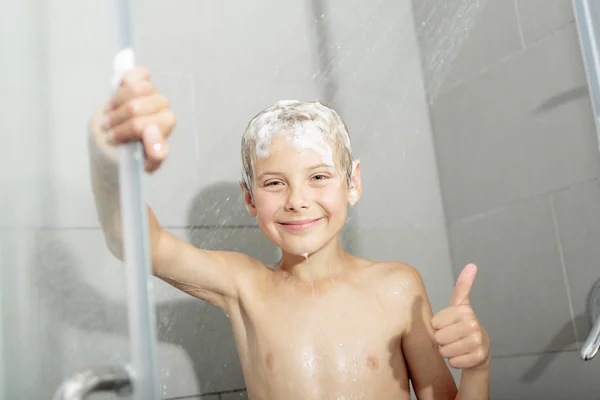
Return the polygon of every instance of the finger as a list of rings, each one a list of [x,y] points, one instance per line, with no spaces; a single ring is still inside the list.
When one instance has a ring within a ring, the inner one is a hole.
[[[140,66],[136,66],[136,67],[124,73],[121,79],[121,86],[124,86],[133,82],[143,80],[150,80],[150,73],[148,69],[144,67]]]
[[[457,280],[454,292],[451,301],[451,306],[455,306],[461,304],[469,304],[469,296],[477,271],[476,265],[472,264],[468,264],[462,271]]]
[[[146,158],[144,168],[145,172],[151,173],[154,172],[159,168],[162,163],[162,162],[155,161],[147,159]]]
[[[134,140],[142,140],[145,129],[149,126],[154,124],[158,126],[163,138],[168,137],[171,133],[175,123],[175,117],[169,108],[156,114],[138,117],[130,119],[123,123],[112,128],[108,131],[109,139],[113,144],[117,144]]]
[[[478,330],[478,322],[474,319],[469,320],[462,320],[454,324],[439,330],[434,333],[434,338],[437,344],[443,346],[460,340],[470,335]]]
[[[104,123],[104,129],[109,129],[122,123],[129,119],[137,117],[145,116],[159,112],[161,110],[169,107],[169,100],[164,96],[156,92],[147,96],[133,98],[123,104],[114,111],[107,113]]]
[[[138,97],[143,97],[151,95],[157,92],[155,85],[151,82],[147,80],[138,80],[121,86],[117,92],[113,96],[110,100],[107,106],[107,111],[112,111],[116,110],[132,99]]]
[[[483,336],[480,332],[476,332],[463,338],[459,340],[440,347],[439,350],[440,355],[445,358],[452,358],[467,354],[472,352],[476,352],[482,345],[483,341]]]
[[[431,325],[434,330],[439,330],[456,323],[461,320],[467,318],[473,314],[472,308],[468,305],[461,305],[447,308],[437,313],[432,317],[431,321]]]
[[[462,369],[475,367],[480,365],[485,362],[488,356],[483,348],[473,352],[454,357],[448,359],[448,363],[453,367],[458,369]]]
[[[159,128],[156,124],[151,124],[145,129],[143,135],[143,143],[147,161],[150,163],[149,167],[153,167],[156,164],[160,165],[167,156],[169,150],[168,145]]]

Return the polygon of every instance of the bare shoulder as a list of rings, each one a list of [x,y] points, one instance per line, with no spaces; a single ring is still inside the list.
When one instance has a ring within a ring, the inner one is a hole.
[[[368,267],[368,274],[376,280],[385,285],[401,285],[406,289],[417,292],[424,290],[423,281],[421,275],[416,268],[408,264],[400,262],[372,262]]]
[[[404,312],[412,307],[415,302],[422,302],[427,296],[423,281],[421,275],[417,269],[408,264],[400,262],[372,262],[364,265],[360,281],[364,288],[372,293],[376,293],[380,301],[395,312]]]

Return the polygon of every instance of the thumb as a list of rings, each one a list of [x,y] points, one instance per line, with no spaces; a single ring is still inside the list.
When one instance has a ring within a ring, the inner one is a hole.
[[[462,271],[457,280],[454,292],[451,301],[451,306],[455,306],[463,304],[469,304],[469,296],[475,277],[477,273],[477,266],[474,264],[468,264]]]

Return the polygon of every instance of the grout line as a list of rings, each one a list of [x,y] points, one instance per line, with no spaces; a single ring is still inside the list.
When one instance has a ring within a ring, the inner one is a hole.
[[[517,56],[539,45],[556,34],[572,26],[575,22],[570,22],[559,28],[531,43],[531,45],[525,49],[520,49],[490,63],[482,67],[468,76],[457,80],[449,85],[442,91],[436,94],[435,98],[433,99],[433,103],[437,102],[441,98],[452,93],[456,89],[473,81],[479,78],[483,75],[503,64],[508,62]]]
[[[518,0],[513,0],[514,7],[517,20],[518,29],[522,47],[523,50],[525,50],[527,46],[526,45],[522,27],[522,23],[519,10],[518,4]]]
[[[561,263],[563,277],[568,301],[569,310],[571,317],[571,322],[573,327],[573,331],[577,347],[580,348],[579,337],[575,320],[575,313],[572,298],[567,272],[565,259],[562,244],[560,238],[560,233],[552,194],[548,195],[551,211],[556,240],[559,252],[559,255]]]
[[[475,80],[498,66],[507,62],[519,55],[525,51],[524,49],[519,49],[493,62],[482,67],[470,75],[460,79],[458,79],[452,84],[448,85],[446,89],[438,94],[434,100],[434,101],[438,101],[442,97],[449,94],[454,90]]]
[[[235,389],[227,390],[216,392],[209,392],[191,395],[179,396],[166,398],[165,400],[193,400],[203,396],[216,396],[220,399],[222,394],[242,393],[247,391],[246,387],[239,389]]]
[[[471,222],[471,221],[484,216],[499,212],[516,204],[534,199],[534,198],[569,189],[576,186],[587,184],[593,182],[598,181],[600,177],[595,177],[576,182],[563,186],[551,189],[543,193],[539,193],[517,199],[490,209],[464,216],[462,216],[456,219],[449,220],[449,226],[453,227],[462,224]]]
[[[533,352],[518,353],[502,355],[493,355],[492,353],[492,358],[499,359],[514,358],[518,357],[533,356],[562,353],[578,353],[581,351],[578,349],[569,349],[565,350],[553,350]]]

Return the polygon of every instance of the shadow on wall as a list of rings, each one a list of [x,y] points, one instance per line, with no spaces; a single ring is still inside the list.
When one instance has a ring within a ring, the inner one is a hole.
[[[52,363],[60,362],[61,358],[70,356],[69,352],[77,349],[67,350],[58,335],[60,324],[91,332],[100,332],[123,337],[126,343],[128,335],[127,303],[108,298],[85,279],[80,264],[81,260],[70,251],[68,243],[64,243],[53,231],[45,231],[42,239],[36,238],[36,248],[31,266],[35,282],[49,325],[44,335],[53,344],[46,349],[44,359]],[[157,303],[156,314],[158,341],[180,347],[185,350],[200,392],[191,394],[207,394],[244,388],[241,367],[235,350],[233,335],[229,320],[219,308],[207,302],[182,294],[183,298]],[[198,247],[208,249],[218,249],[243,252],[267,263],[278,261],[279,251],[259,231],[257,226],[233,226],[228,224],[247,212],[241,200],[239,183],[221,182],[203,189],[193,200],[188,215],[189,226],[188,241]],[[48,365],[44,370],[45,387],[57,388],[65,377],[61,375],[61,369]],[[193,225],[199,217],[215,210],[221,225],[207,227]],[[349,251],[356,240],[352,227],[343,232],[345,248]],[[215,365],[224,361],[228,364]],[[194,387],[188,383],[185,388]],[[215,386],[216,379],[219,387]]]
[[[593,290],[588,295],[586,311],[582,314],[576,315],[573,321],[568,321],[563,325],[561,330],[557,333],[546,347],[546,351],[538,357],[536,361],[527,369],[520,378],[521,381],[529,383],[534,382],[539,379],[560,354],[556,349],[561,349],[567,352],[575,342],[573,339],[574,328],[580,340],[584,341],[591,330],[592,326],[589,316],[590,314],[590,302]],[[579,352],[583,343],[577,343],[577,352]]]

